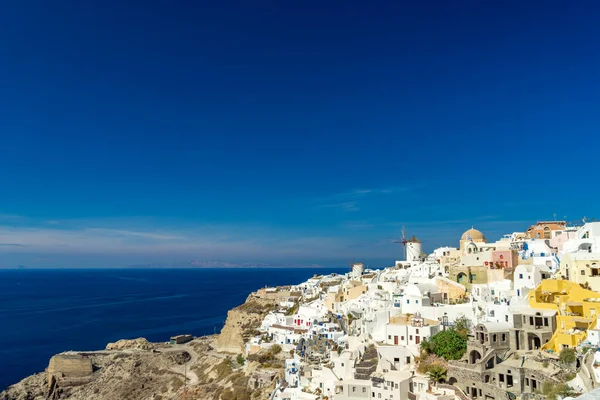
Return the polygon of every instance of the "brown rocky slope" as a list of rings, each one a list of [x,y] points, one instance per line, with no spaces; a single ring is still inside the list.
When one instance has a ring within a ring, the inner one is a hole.
[[[269,363],[264,365],[256,361],[247,361],[242,365],[236,360],[238,354],[243,354],[246,340],[256,333],[266,313],[275,308],[285,293],[272,294],[259,291],[250,295],[244,304],[230,311],[225,325],[220,334],[198,338],[188,343],[174,346],[148,342],[144,339],[124,340],[109,344],[106,349],[101,351],[60,353],[52,358],[46,371],[26,378],[0,393],[0,400],[56,400],[60,399],[83,400],[139,400],[182,399],[243,400],[263,398],[273,390],[277,376],[281,373],[283,354],[278,354],[279,362],[274,362],[271,353]],[[258,388],[253,384],[256,374],[265,375],[274,377],[270,383]]]

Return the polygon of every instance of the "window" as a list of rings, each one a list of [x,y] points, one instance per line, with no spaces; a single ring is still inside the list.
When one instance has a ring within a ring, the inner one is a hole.
[[[408,298],[407,300],[407,304],[410,304],[410,300]]]
[[[505,315],[505,322],[508,322],[509,320],[509,319],[508,315]]]
[[[395,389],[398,389],[398,383],[395,384]]]
[[[372,397],[375,397],[375,392],[372,392]]]
[[[585,275],[585,270],[581,270],[581,275]]]
[[[414,301],[416,302],[414,303],[419,304],[419,301],[417,300]]]
[[[406,359],[406,364],[410,364],[410,356],[407,356]],[[397,387],[397,384],[396,385]]]
[[[404,341],[404,336],[401,336],[401,340]]]
[[[491,295],[495,295],[495,291],[493,288],[491,291]]]
[[[544,318],[544,326],[547,326],[545,327],[549,326],[549,323],[548,318]]]
[[[503,333],[502,336],[502,341],[505,342],[506,340],[506,334]]]
[[[493,342],[497,342],[497,335],[495,334],[493,334]]]
[[[367,388],[363,387],[362,389],[362,393],[366,393],[367,392]]]
[[[381,393],[378,393],[378,398],[381,398]]]
[[[341,363],[341,367],[344,367],[344,363]]]
[[[400,363],[399,358],[394,358],[394,363],[399,363],[399,361]]]
[[[388,335],[388,339],[391,339],[391,335]]]
[[[419,334],[419,329],[416,329],[416,334]]]
[[[411,335],[409,335],[409,340],[413,341],[411,340],[413,340],[413,336]]]
[[[523,274],[519,274],[519,279],[523,279]]]

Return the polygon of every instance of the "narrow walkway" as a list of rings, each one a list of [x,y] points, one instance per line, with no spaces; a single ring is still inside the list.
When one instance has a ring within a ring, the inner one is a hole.
[[[159,352],[165,353],[186,351],[190,356],[190,360],[184,364],[171,367],[170,370],[179,374],[185,376],[186,384],[193,386],[198,384],[199,380],[195,372],[191,371],[191,366],[195,364],[198,359],[198,355],[192,346],[186,344],[181,345],[176,345],[172,348],[159,350]]]

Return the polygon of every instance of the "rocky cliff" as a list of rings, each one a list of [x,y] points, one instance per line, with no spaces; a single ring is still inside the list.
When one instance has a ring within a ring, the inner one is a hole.
[[[257,361],[247,361],[241,365],[236,359],[238,354],[243,354],[247,338],[255,334],[264,317],[286,295],[283,291],[276,294],[259,291],[250,295],[244,304],[230,311],[225,326],[219,335],[201,337],[182,345],[167,345],[163,343],[151,343],[144,339],[123,340],[108,344],[105,350],[85,352],[65,352],[52,357],[45,372],[30,376],[0,393],[0,400],[116,400],[206,399],[215,400],[249,400],[263,398],[272,392],[276,379],[281,373],[283,354],[275,355],[269,354],[269,363],[262,365],[260,356]],[[256,374],[272,377],[270,383],[257,388],[253,384]]]
[[[237,354],[245,352],[245,344],[249,338],[255,335],[263,320],[267,313],[275,309],[281,300],[286,298],[290,295],[288,291],[280,291],[273,293],[268,293],[264,291],[258,291],[249,295],[245,303],[229,311],[225,325],[222,330],[215,343],[215,347],[217,351],[225,353]]]

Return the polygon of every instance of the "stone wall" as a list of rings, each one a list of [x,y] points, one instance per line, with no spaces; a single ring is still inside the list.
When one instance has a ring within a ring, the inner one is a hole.
[[[92,361],[88,358],[80,355],[64,354],[59,354],[52,357],[47,370],[48,374],[56,375],[62,377],[83,377],[91,375],[93,372]]]
[[[450,361],[448,371],[448,378],[449,382],[453,377],[459,384],[469,381],[481,381],[481,374],[478,368],[469,368],[469,364],[462,363],[455,361]]]
[[[52,392],[58,380],[62,381],[66,378],[84,378],[93,374],[93,366],[91,361],[89,358],[75,354],[59,354],[51,357],[47,371],[47,381],[50,392]]]

